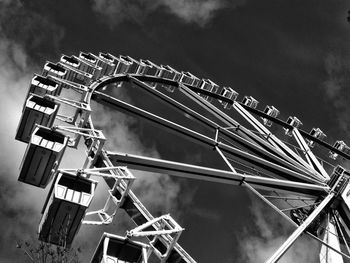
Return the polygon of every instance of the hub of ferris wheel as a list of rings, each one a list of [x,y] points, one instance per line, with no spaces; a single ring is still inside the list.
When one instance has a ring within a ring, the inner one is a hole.
[[[169,66],[158,65],[148,60],[136,60],[128,56],[116,56],[104,53],[97,55],[82,52],[77,56],[62,56],[58,63],[46,62],[42,74],[33,76],[25,101],[15,139],[28,144],[20,169],[19,181],[43,189],[51,184],[47,199],[44,203],[38,234],[40,241],[63,247],[70,247],[82,224],[87,224],[102,227],[113,222],[119,209],[123,209],[137,225],[123,236],[105,233],[102,237],[90,262],[147,262],[152,254],[162,262],[190,263],[196,261],[177,243],[183,229],[170,214],[154,217],[132,191],[135,178],[131,170],[149,171],[195,179],[245,186],[294,226],[295,230],[267,262],[277,262],[301,234],[305,233],[321,243],[320,262],[342,262],[350,257],[348,242],[350,238],[350,172],[338,164],[337,158],[350,159],[350,148],[341,140],[331,145],[324,141],[326,135],[318,128],[314,128],[308,133],[301,129],[302,122],[294,115],[283,121],[277,118],[280,113],[274,106],[268,106],[262,111],[257,109],[258,101],[249,95],[238,102],[238,93],[230,87],[221,87],[209,79],[201,79],[189,72],[180,72]],[[220,169],[148,157],[113,152],[105,149],[106,138],[102,130],[96,129],[93,122],[91,100],[103,105],[135,115],[200,144],[214,150],[226,165],[228,169]],[[156,98],[162,103],[182,113],[186,120],[194,120],[214,134],[210,136],[183,124],[160,116],[112,96],[105,90],[111,83],[120,88],[126,82]],[[83,166],[72,169],[61,168],[61,162],[67,148],[77,148],[82,139],[86,147],[86,154]],[[104,181],[109,188],[104,206],[93,212],[89,207],[94,197],[98,179]],[[271,133],[269,129],[273,124],[281,126],[287,136],[286,142]],[[315,155],[312,150],[316,146],[329,151],[329,162]],[[244,125],[238,122],[229,115],[230,110],[238,113]],[[144,237],[147,242],[136,241],[135,237]],[[181,96],[191,103],[181,102]],[[207,118],[202,112],[208,113],[212,118]]]

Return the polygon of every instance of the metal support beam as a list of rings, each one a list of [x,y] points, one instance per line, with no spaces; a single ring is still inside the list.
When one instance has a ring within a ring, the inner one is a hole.
[[[326,195],[329,190],[329,186],[322,186],[311,184],[290,181],[243,174],[236,173],[229,171],[222,170],[176,162],[153,158],[129,154],[111,152],[107,152],[108,157],[114,165],[126,165],[131,169],[161,173],[193,179],[236,185],[241,185],[244,181],[256,188],[267,190],[274,190],[285,191],[305,195],[317,196],[322,195]]]
[[[316,172],[306,168],[299,163],[293,159],[286,155],[281,153],[276,155],[276,152],[273,153],[261,147],[255,143],[241,137],[241,126],[237,126],[237,129],[229,130],[222,127],[217,123],[207,118],[184,105],[171,98],[167,96],[143,82],[134,77],[130,77],[131,82],[138,87],[142,89],[160,101],[160,102],[165,103],[173,108],[179,112],[191,116],[195,122],[196,121],[203,126],[209,129],[214,129],[222,135],[227,137],[231,141],[236,144],[241,148],[245,149],[251,153],[253,153],[260,157],[295,171],[315,177]]]
[[[274,263],[278,261],[290,247],[296,240],[306,229],[312,222],[329,203],[335,195],[335,193],[331,192],[322,201],[319,205],[297,229],[292,233],[289,237],[276,252],[272,255],[270,259],[265,262],[267,263]]]
[[[219,119],[228,126],[231,127],[231,126],[236,127],[235,132],[247,140],[253,143],[256,148],[262,148],[268,151],[278,157],[288,162],[304,172],[315,178],[315,172],[317,175],[317,171],[314,170],[295,153],[286,146],[281,142],[279,143],[284,145],[285,148],[283,152],[276,145],[272,145],[266,141],[242,126],[230,117],[211,104],[200,97],[194,92],[189,88],[185,86],[180,84],[179,86],[181,91],[199,105]],[[235,101],[233,105],[235,105]]]
[[[122,101],[100,92],[95,92],[92,98],[96,101],[110,107],[117,108],[123,111],[131,113],[157,124],[158,124],[172,132],[175,132],[180,135],[197,143],[205,145],[211,148],[217,146],[226,154],[230,155],[249,166],[256,168],[264,173],[273,177],[280,177],[298,181],[311,182],[317,184],[321,184],[319,181],[284,167],[265,160],[241,150],[220,142],[218,143],[213,139],[163,118],[153,114],[134,106]]]
[[[304,139],[297,128],[293,128],[292,133],[295,139],[299,145],[300,147],[304,152],[305,156],[307,159],[309,163],[314,169],[318,171],[320,175],[319,179],[324,182],[329,181],[330,177],[329,176],[323,167],[317,159]]]
[[[272,145],[285,154],[307,169],[310,170],[314,170],[314,172],[314,176],[316,177],[320,177],[317,170],[315,170],[314,169],[314,167],[305,162],[305,161],[286,145],[274,135],[260,122],[247,111],[242,105],[235,101],[233,105],[233,108],[243,117],[260,133],[265,136],[267,141],[271,143],[271,145]]]

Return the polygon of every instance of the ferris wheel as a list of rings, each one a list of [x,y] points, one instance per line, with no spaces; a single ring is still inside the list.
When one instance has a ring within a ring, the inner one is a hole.
[[[209,79],[201,79],[188,72],[181,72],[169,66],[158,65],[148,60],[136,60],[128,56],[116,56],[104,53],[95,54],[82,52],[76,56],[63,55],[58,63],[46,62],[42,74],[33,76],[26,98],[16,135],[16,139],[28,144],[21,166],[18,181],[45,189],[51,182],[49,193],[43,208],[38,232],[40,241],[64,247],[70,247],[82,224],[105,225],[112,223],[117,211],[122,208],[137,226],[124,236],[104,233],[90,262],[148,262],[151,255],[156,256],[160,262],[197,262],[177,243],[183,230],[170,214],[154,217],[132,191],[135,178],[131,170],[138,170],[245,187],[276,211],[281,217],[295,227],[294,231],[267,262],[277,262],[298,238],[303,233],[321,243],[319,262],[343,262],[350,259],[350,251],[348,243],[350,239],[350,172],[341,166],[342,160],[350,160],[350,149],[342,140],[329,145],[325,140],[326,135],[320,128],[313,128],[309,133],[301,129],[302,123],[295,115],[284,121],[278,118],[279,112],[274,106],[267,106],[262,110],[258,110],[258,101],[252,97],[246,96],[240,99],[238,93],[230,87],[221,87]],[[104,147],[108,138],[94,125],[92,101],[143,120],[212,151],[225,164],[225,169],[174,160],[118,152]],[[86,157],[83,166],[76,169],[63,169],[60,164],[66,148],[77,148],[81,141],[86,145]],[[102,179],[109,186],[108,197],[103,208],[93,212],[88,208],[93,200],[98,179]],[[125,87],[139,98],[139,106],[119,98],[115,90]],[[148,98],[152,99],[163,108],[150,107]],[[162,109],[170,109],[178,114],[171,115],[164,113]],[[143,237],[148,241],[140,242],[136,237]]]

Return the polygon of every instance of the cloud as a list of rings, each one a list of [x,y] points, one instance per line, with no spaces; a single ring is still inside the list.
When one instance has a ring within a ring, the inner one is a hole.
[[[327,75],[327,79],[323,82],[321,87],[324,90],[328,100],[333,107],[335,117],[338,121],[339,126],[345,134],[348,132],[350,127],[350,109],[348,105],[350,98],[350,93],[348,92],[348,88],[350,84],[350,59],[349,55],[344,54],[340,52],[332,52],[327,55],[324,61],[324,65]]]
[[[24,6],[20,0],[7,0],[5,1],[0,1],[0,30],[2,35],[8,39],[22,46],[23,49],[30,58],[35,59],[48,60],[58,53],[60,43],[64,36],[65,31],[61,26],[53,22],[49,17],[29,9]],[[35,61],[29,61],[28,62],[35,66]]]
[[[239,234],[239,245],[241,249],[241,262],[264,262],[279,248],[292,232],[295,229],[288,224],[282,217],[273,211],[254,196],[251,196],[252,202],[250,209],[252,216],[254,226],[242,230]],[[315,241],[304,235],[300,237],[286,253],[279,262],[288,263],[296,262],[304,263],[317,262],[319,245]]]
[[[14,138],[21,113],[23,102],[32,74],[27,66],[27,56],[21,46],[3,37],[0,38],[0,118],[3,124],[0,131],[0,144],[2,148],[0,152],[0,201],[1,205],[0,218],[1,223],[0,228],[1,233],[0,242],[0,262],[7,262],[16,255],[16,240],[35,236],[35,232],[38,222],[38,217],[32,215],[34,214],[40,215],[40,211],[45,197],[45,191],[41,191],[17,182],[19,170],[18,169],[25,149],[25,145],[19,142],[15,142]]]
[[[92,8],[105,19],[105,15],[107,18],[107,22],[112,28],[125,20],[131,21],[140,24],[149,16],[156,11],[160,9],[175,16],[185,23],[193,23],[203,27],[212,19],[217,11],[226,8],[234,8],[238,5],[244,4],[245,0],[237,0],[233,1],[221,0],[135,0],[131,1],[123,0],[94,0]]]

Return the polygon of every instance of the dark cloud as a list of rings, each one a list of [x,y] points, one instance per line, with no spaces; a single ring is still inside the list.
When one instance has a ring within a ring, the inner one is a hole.
[[[193,23],[204,27],[215,15],[217,11],[226,8],[234,8],[238,5],[244,4],[245,0],[228,1],[224,0],[158,0],[154,1],[140,0],[127,1],[123,0],[93,0],[93,9],[102,16],[99,18],[113,28],[124,20],[128,20],[140,24],[142,24],[145,19],[150,16],[156,11],[160,9],[175,16],[180,20],[186,23]]]
[[[3,36],[13,41],[22,46],[30,57],[36,60],[39,59],[42,61],[49,59],[55,54],[59,53],[60,43],[64,35],[64,28],[56,24],[47,16],[39,13],[34,10],[29,10],[18,0],[1,2],[0,3],[0,29]]]

